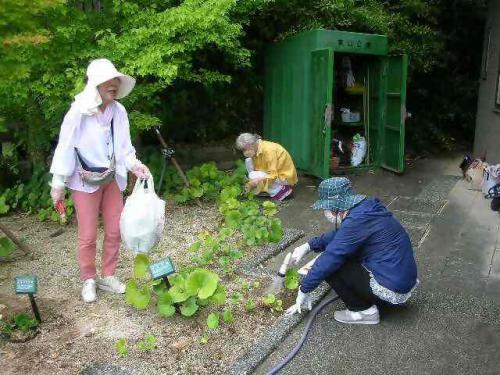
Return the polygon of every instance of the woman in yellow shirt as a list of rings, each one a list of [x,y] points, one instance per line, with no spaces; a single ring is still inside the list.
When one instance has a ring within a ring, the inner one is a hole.
[[[292,187],[298,183],[297,173],[292,158],[285,148],[278,144],[263,140],[257,134],[243,133],[238,136],[236,143],[236,148],[243,152],[246,158],[245,162],[249,176],[249,181],[246,188],[253,189],[256,194],[263,193],[268,193],[274,201],[282,201],[292,193]]]

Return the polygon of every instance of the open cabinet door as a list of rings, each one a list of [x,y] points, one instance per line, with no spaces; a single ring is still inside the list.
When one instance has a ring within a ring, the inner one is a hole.
[[[406,89],[408,58],[406,54],[401,56],[393,56],[387,57],[385,67],[386,88],[385,93],[386,97],[386,101],[385,115],[383,119],[383,136],[381,160],[382,167],[398,173],[402,173],[404,169],[404,153],[405,131],[406,107]]]
[[[332,109],[332,98],[334,79],[334,62],[332,49],[320,49],[312,52],[311,57],[311,114],[310,134],[311,156],[308,172],[313,175],[322,178],[329,178],[329,166],[331,135]]]

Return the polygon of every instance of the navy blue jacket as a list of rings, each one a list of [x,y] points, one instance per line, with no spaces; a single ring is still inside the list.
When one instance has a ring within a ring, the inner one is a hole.
[[[317,252],[323,252],[318,258],[304,279],[300,288],[305,293],[312,291],[324,280],[341,267],[346,260],[351,259],[359,262],[371,273],[379,284],[397,293],[407,293],[415,286],[417,277],[417,268],[411,243],[407,233],[400,223],[393,215],[377,198],[372,199],[366,199],[350,210],[337,232],[333,231],[312,239],[309,243],[311,249]]]

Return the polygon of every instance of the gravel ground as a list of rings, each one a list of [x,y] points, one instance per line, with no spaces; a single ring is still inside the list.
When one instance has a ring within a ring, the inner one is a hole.
[[[0,366],[3,374],[75,374],[94,364],[110,364],[134,374],[227,374],[229,366],[249,348],[277,319],[280,315],[260,307],[251,313],[244,311],[243,303],[232,306],[236,320],[231,326],[222,323],[217,331],[210,332],[208,344],[200,344],[199,340],[206,327],[206,316],[216,308],[208,306],[202,309],[194,319],[185,319],[179,315],[166,319],[158,316],[152,307],[146,311],[138,311],[126,304],[123,296],[98,291],[98,302],[85,305],[80,298],[80,283],[76,258],[76,226],[71,224],[64,228],[64,233],[54,238],[49,236],[60,228],[56,223],[39,223],[35,216],[15,215],[1,220],[23,238],[34,250],[34,260],[23,258],[11,263],[0,263],[0,303],[6,305],[10,312],[31,311],[27,296],[15,296],[13,290],[13,277],[24,274],[37,274],[39,282],[38,303],[43,322],[38,335],[32,340],[25,343],[0,343]],[[164,238],[157,251],[151,255],[152,260],[169,255],[177,266],[188,263],[189,255],[186,251],[187,247],[195,241],[198,233],[205,230],[212,231],[216,229],[220,217],[214,205],[204,203],[203,207],[167,205],[167,219]],[[123,249],[116,275],[125,281],[132,272],[133,254]],[[136,343],[148,334],[153,334],[157,340],[157,348],[151,352],[140,352]],[[250,282],[249,275],[222,276],[222,282],[228,289],[228,294],[241,288],[237,280],[241,277]],[[115,352],[115,342],[121,338],[126,338],[129,348],[129,356],[122,358]],[[270,279],[260,279],[260,287],[244,293],[246,297],[258,298],[269,284]],[[98,252],[102,241],[102,227],[98,239]],[[247,256],[259,248],[247,250]],[[284,296],[287,303],[290,296]]]

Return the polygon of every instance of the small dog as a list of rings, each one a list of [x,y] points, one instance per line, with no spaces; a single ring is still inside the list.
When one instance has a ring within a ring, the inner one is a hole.
[[[459,166],[462,172],[464,179],[470,184],[470,188],[474,190],[481,190],[482,186],[484,171],[485,167],[488,165],[485,161],[485,156],[479,159],[475,159],[470,155],[465,155],[464,158]]]

